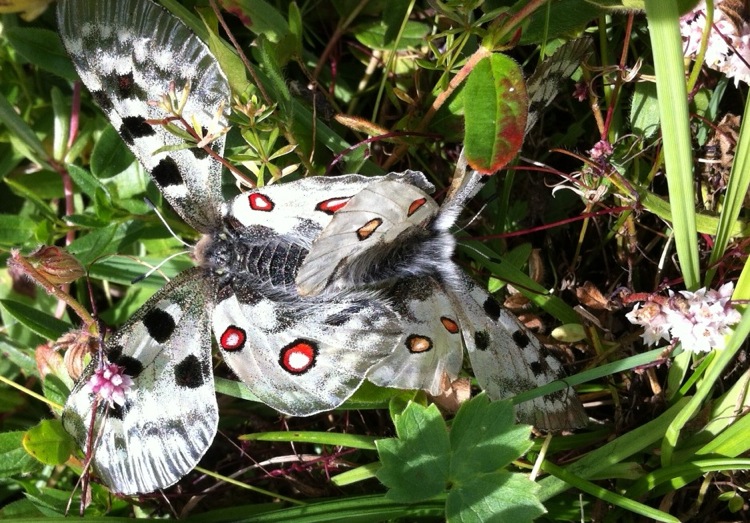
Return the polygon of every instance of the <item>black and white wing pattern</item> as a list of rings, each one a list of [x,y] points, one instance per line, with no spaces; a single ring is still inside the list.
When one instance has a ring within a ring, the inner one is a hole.
[[[537,122],[543,109],[552,103],[559,92],[563,82],[571,76],[576,70],[593,52],[593,43],[591,37],[582,37],[568,42],[561,46],[549,57],[541,63],[527,81],[527,90],[529,97],[529,109],[526,127],[527,134]]]
[[[173,484],[195,467],[210,445],[217,431],[218,415],[210,348],[211,338],[210,312],[215,292],[213,280],[205,277],[203,268],[195,268],[181,274],[158,292],[120,329],[106,341],[103,361],[96,357],[88,367],[69,397],[62,418],[64,427],[76,440],[80,447],[94,455],[93,466],[100,478],[115,491],[124,494],[147,493]],[[134,383],[125,389],[122,403],[108,403],[91,390],[91,379],[97,370],[105,370],[109,364],[116,364]],[[89,449],[89,436],[94,445]]]
[[[216,60],[202,41],[183,24],[160,6],[150,1],[61,0],[58,5],[59,30],[63,41],[84,84],[137,158],[150,174],[166,199],[187,223],[204,233],[215,229],[221,218],[221,165],[204,150],[195,147],[178,149],[186,142],[170,132],[159,122],[172,115],[158,104],[174,84],[179,96],[183,89],[189,89],[189,95],[181,113],[187,123],[199,122],[204,133],[227,125],[225,113],[230,92],[228,83]],[[223,154],[224,136],[220,136],[211,142],[211,148],[219,155]]]
[[[299,270],[296,281],[303,295],[315,295],[332,288],[367,288],[380,290],[400,315],[403,335],[395,351],[372,369],[367,377],[379,385],[400,388],[418,387],[436,393],[445,374],[453,380],[460,369],[465,346],[478,381],[492,399],[503,399],[565,377],[562,367],[514,317],[468,279],[452,260],[455,242],[449,231],[466,201],[478,192],[486,178],[472,172],[454,185],[440,208],[425,191],[408,183],[386,180],[371,183],[337,212],[315,241]],[[586,416],[573,391],[566,388],[563,392],[518,405],[517,412],[521,420],[548,430],[585,426]]]

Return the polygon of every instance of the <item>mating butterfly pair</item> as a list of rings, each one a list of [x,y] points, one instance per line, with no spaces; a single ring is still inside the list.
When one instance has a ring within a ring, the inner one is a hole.
[[[355,175],[310,178],[250,191],[225,202],[221,195],[221,166],[201,148],[185,148],[183,141],[156,123],[169,115],[151,101],[161,99],[171,83],[191,89],[181,114],[203,126],[226,126],[226,115],[216,111],[226,106],[230,86],[206,46],[180,21],[150,1],[61,0],[58,10],[62,38],[84,83],[174,209],[185,221],[205,235],[194,251],[200,266],[181,273],[158,292],[120,329],[105,342],[104,361],[96,356],[69,397],[62,423],[85,450],[93,433],[93,464],[101,479],[115,491],[127,494],[152,491],[173,484],[197,464],[215,436],[218,419],[211,361],[212,332],[227,364],[261,401],[286,414],[307,415],[335,408],[348,398],[366,378],[382,386],[425,389],[437,394],[443,375],[453,378],[460,372],[465,345],[481,387],[495,400],[560,378],[561,367],[518,322],[451,262],[455,241],[449,231],[466,200],[481,187],[481,176],[467,175],[439,207],[429,195],[434,190],[421,173],[410,171],[372,178]],[[586,417],[570,390],[519,405],[519,418],[549,429],[584,425]],[[88,379],[106,363],[118,364],[134,381],[124,403],[107,405],[92,393]],[[224,137],[211,141],[211,150],[223,154]]]

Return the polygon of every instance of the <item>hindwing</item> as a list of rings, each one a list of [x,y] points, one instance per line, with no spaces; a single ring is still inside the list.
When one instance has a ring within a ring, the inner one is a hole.
[[[101,478],[112,490],[124,494],[147,493],[173,484],[193,468],[208,449],[216,433],[218,418],[211,359],[210,311],[213,306],[213,280],[206,278],[203,269],[196,268],[184,272],[159,291],[121,328],[106,341],[103,362],[97,357],[90,363],[66,402],[62,418],[64,427],[76,440],[80,447],[93,455],[93,467]],[[113,404],[109,407],[88,390],[87,383],[100,364],[114,363],[122,367],[134,382],[122,405]],[[93,436],[94,448],[88,448],[89,434]]]

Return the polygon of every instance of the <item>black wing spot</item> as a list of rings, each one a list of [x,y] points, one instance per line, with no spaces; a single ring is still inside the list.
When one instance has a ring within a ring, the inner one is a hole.
[[[499,303],[492,297],[488,296],[483,304],[483,308],[486,314],[494,321],[498,321],[501,311],[501,307]]]
[[[200,362],[195,355],[189,355],[176,365],[174,371],[175,380],[178,386],[193,389],[202,386],[204,382],[204,378]]]
[[[162,344],[168,340],[172,334],[176,325],[174,319],[170,314],[163,310],[158,308],[154,308],[146,313],[142,321],[150,336],[159,343]]]
[[[122,125],[120,126],[119,133],[127,144],[133,145],[136,138],[140,138],[153,135],[155,132],[154,128],[146,122],[146,119],[140,116],[130,116],[122,118]]]
[[[152,175],[157,183],[162,187],[166,187],[183,184],[183,178],[176,162],[171,157],[167,156],[167,157],[162,158],[152,171]]]
[[[138,359],[122,354],[123,348],[120,344],[115,346],[108,348],[106,355],[108,360],[112,363],[124,368],[124,373],[133,378],[137,378],[143,371],[143,364]]]
[[[92,97],[100,108],[104,111],[108,113],[112,111],[113,107],[112,102],[110,98],[105,92],[100,90],[101,91],[95,91],[91,93]]]
[[[125,74],[116,76],[117,84],[117,91],[121,98],[130,98],[145,99],[147,96],[144,90],[136,83],[132,72]]]
[[[477,331],[474,336],[475,345],[477,349],[482,351],[486,350],[489,346],[490,341],[490,337],[487,331]]]
[[[512,338],[519,348],[524,348],[529,345],[531,341],[527,333],[521,330],[517,330],[512,334]]]
[[[535,376],[539,376],[543,374],[545,370],[545,365],[537,361],[538,362],[533,362],[530,364],[530,368],[533,373]]]
[[[124,417],[128,410],[128,405],[121,405],[114,403],[113,405],[109,406],[107,412],[107,417],[114,418],[121,421]]]

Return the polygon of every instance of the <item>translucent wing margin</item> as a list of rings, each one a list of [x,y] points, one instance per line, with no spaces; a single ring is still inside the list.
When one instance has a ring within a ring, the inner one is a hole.
[[[88,366],[66,403],[62,418],[64,426],[83,450],[89,447],[89,434],[94,439],[92,464],[98,475],[113,491],[125,494],[147,493],[173,484],[195,467],[214,439],[219,421],[211,360],[211,331],[209,310],[213,307],[214,283],[199,267],[181,274],[156,294],[120,329],[106,341],[105,359],[122,367],[133,380],[133,386],[126,394],[124,404],[108,406],[90,392],[87,383],[101,363],[97,356]]]
[[[190,92],[182,113],[187,122],[195,122],[205,130],[227,125],[223,107],[227,106],[229,91],[228,83],[216,60],[202,41],[178,19],[161,7],[148,0],[116,1],[86,0],[62,0],[58,6],[59,29],[63,41],[84,84],[138,159],[149,172],[167,200],[186,222],[201,232],[207,232],[219,223],[221,202],[221,165],[202,149],[179,148],[185,142],[157,123],[170,115],[153,103],[162,99],[173,82],[178,92],[188,85]],[[211,147],[219,155],[223,154],[224,136],[212,141]]]

